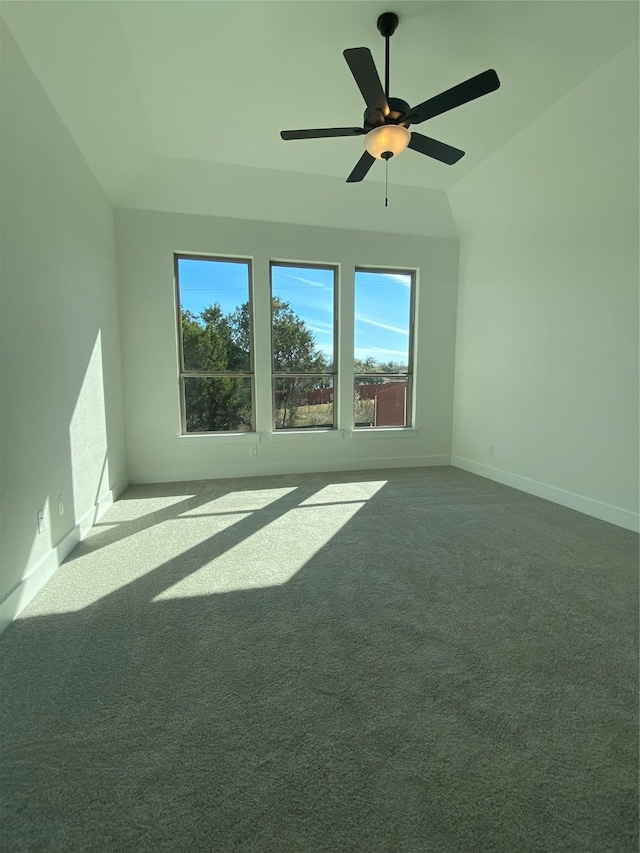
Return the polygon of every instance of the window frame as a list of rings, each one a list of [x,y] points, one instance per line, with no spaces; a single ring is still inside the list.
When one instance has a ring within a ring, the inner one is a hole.
[[[255,361],[254,289],[253,257],[174,252],[174,289],[176,309],[176,324],[179,378],[180,416],[180,437],[243,435],[256,434],[256,396]],[[209,372],[185,370],[182,328],[182,309],[180,291],[179,260],[192,260],[208,262],[234,263],[247,266],[248,276],[249,326],[250,356],[250,371],[227,371]],[[242,378],[250,380],[251,398],[251,430],[224,430],[188,432],[186,428],[186,410],[185,381],[189,378]]]
[[[413,268],[388,267],[356,265],[354,269],[353,287],[354,311],[354,346],[353,361],[355,361],[355,355],[356,339],[355,335],[356,313],[356,295],[357,291],[356,278],[358,273],[391,274],[409,276],[411,280],[409,308],[409,324],[408,361],[406,374],[370,373],[356,372],[354,364],[351,369],[352,383],[352,394],[355,395],[356,388],[355,383],[356,377],[392,378],[402,375],[406,376],[407,384],[406,392],[407,409],[404,416],[406,422],[403,426],[383,425],[373,427],[369,426],[356,426],[355,419],[355,406],[353,413],[353,433],[383,430],[415,430],[414,367],[416,339],[415,338],[415,324],[418,274],[418,269]]]
[[[335,431],[339,429],[338,419],[339,351],[339,295],[340,269],[337,263],[298,261],[269,259],[269,293],[270,347],[271,397],[271,434],[302,434],[306,433],[317,434],[321,432]],[[274,267],[285,267],[297,269],[319,269],[333,271],[333,361],[331,373],[297,373],[275,372],[274,357],[273,314],[273,277],[272,272]],[[320,425],[316,427],[305,428],[297,427],[276,428],[275,407],[275,381],[281,379],[327,377],[332,378],[333,402],[333,425]]]

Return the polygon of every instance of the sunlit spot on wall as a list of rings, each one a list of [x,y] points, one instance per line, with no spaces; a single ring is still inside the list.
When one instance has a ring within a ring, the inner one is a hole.
[[[35,532],[22,577],[24,581],[38,566],[53,544],[51,540],[51,513],[49,507],[49,499],[47,496],[44,500],[43,512],[44,526],[43,532],[39,534]],[[33,519],[33,525],[35,529],[38,522],[37,516],[34,512]],[[29,601],[26,592],[21,595],[22,601]]]
[[[69,431],[73,486],[73,497],[76,516],[82,515],[95,506],[109,486],[106,425],[102,363],[101,334],[99,330],[86,370],[70,422]]]

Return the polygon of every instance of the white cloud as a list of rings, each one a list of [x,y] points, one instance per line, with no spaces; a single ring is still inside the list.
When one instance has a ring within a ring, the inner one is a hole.
[[[406,360],[407,356],[406,350],[402,351],[376,347],[371,347],[361,348],[355,347],[355,358],[360,359],[365,359],[369,356],[374,355],[381,355],[396,356],[402,359]]]
[[[392,279],[397,282],[408,288],[412,287],[411,286],[411,278],[409,274],[405,274],[383,273],[384,277]]]
[[[402,328],[378,321],[362,315],[356,315],[356,321],[371,325],[391,332],[408,336],[409,333],[407,329]]]
[[[324,283],[289,273],[281,272],[280,270],[280,276],[284,278],[288,278],[294,280],[319,288],[326,289],[330,289],[331,286]]]

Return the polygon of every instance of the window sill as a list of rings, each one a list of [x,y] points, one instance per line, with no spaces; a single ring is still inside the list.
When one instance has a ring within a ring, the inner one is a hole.
[[[263,434],[254,432],[218,432],[216,433],[196,433],[182,434],[178,436],[179,442],[184,445],[226,442],[233,444],[253,445],[260,443],[263,439]],[[269,433],[265,436],[265,440],[277,443],[282,442],[287,443],[293,440],[304,441],[316,439],[324,440],[341,440],[345,438],[345,430],[337,429],[300,430],[292,429],[290,430],[280,430]],[[419,434],[418,429],[407,427],[371,428],[364,427],[351,429],[347,433],[348,437],[363,440],[410,438],[416,438]]]
[[[182,443],[188,444],[193,443],[201,443],[216,442],[221,440],[229,443],[256,444],[261,442],[261,434],[254,432],[215,432],[213,433],[194,433],[182,434],[178,436],[178,440]]]
[[[417,428],[405,427],[390,427],[386,428],[382,427],[362,427],[360,428],[354,428],[351,433],[351,437],[358,440],[362,438],[368,440],[383,438],[417,438],[419,433]]]
[[[344,431],[337,429],[329,429],[323,430],[319,429],[309,430],[299,430],[294,429],[290,430],[278,430],[269,434],[269,440],[277,443],[281,441],[289,441],[293,439],[297,439],[303,441],[309,440],[311,436],[325,440],[339,440],[344,438]]]

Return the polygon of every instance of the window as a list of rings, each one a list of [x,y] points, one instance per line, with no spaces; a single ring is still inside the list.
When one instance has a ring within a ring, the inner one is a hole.
[[[255,398],[254,390],[251,297],[251,262],[243,259],[175,256],[175,274],[177,298],[182,434],[254,430],[253,402]]]
[[[354,404],[354,427],[403,427],[411,425],[413,327],[415,278],[415,272],[378,269],[356,269],[355,279]]]
[[[273,421],[275,430],[335,428],[336,358],[336,267],[322,265],[299,265],[288,263],[272,262],[270,266],[272,318],[271,322],[272,341]]]

